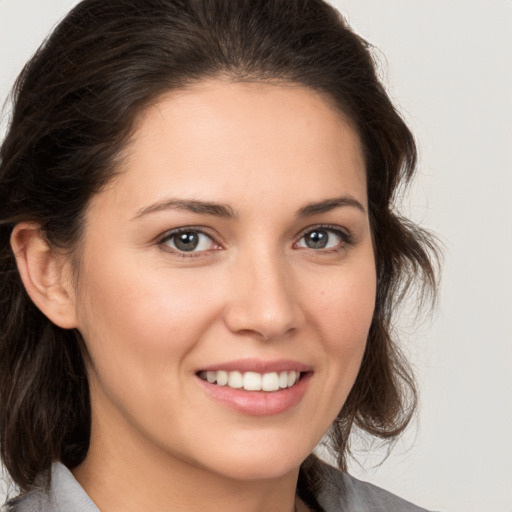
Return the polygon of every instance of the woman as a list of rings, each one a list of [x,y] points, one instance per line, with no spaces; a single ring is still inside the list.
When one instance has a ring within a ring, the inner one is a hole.
[[[413,138],[380,85],[366,43],[353,33],[334,9],[319,0],[208,0],[84,0],[70,12],[21,73],[15,87],[12,120],[1,150],[0,190],[1,310],[1,459],[23,494],[6,505],[6,510],[113,511],[147,510],[299,511],[420,510],[413,505],[345,474],[350,432],[358,429],[391,441],[404,430],[414,410],[414,381],[391,336],[391,312],[416,277],[427,292],[435,287],[430,236],[394,212],[393,196],[413,176],[416,156]],[[341,472],[319,461],[311,452],[327,432]]]

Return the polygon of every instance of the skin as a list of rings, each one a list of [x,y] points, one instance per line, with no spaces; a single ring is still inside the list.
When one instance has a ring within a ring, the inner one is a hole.
[[[365,167],[360,142],[350,123],[319,94],[300,86],[210,80],[163,97],[140,116],[117,178],[92,199],[87,211],[78,278],[73,281],[70,259],[46,247],[31,225],[18,226],[13,237],[27,289],[44,312],[62,327],[77,327],[85,338],[93,414],[91,446],[85,462],[73,471],[75,476],[103,512],[168,510],[193,511],[293,512],[298,468],[322,437],[345,402],[359,369],[374,308],[376,284],[374,254],[367,210]],[[282,413],[263,416],[242,413],[208,395],[196,373],[200,368],[246,358],[265,362],[285,359],[297,361],[310,367],[308,383],[299,402]],[[184,227],[202,229],[201,244],[194,253],[179,252],[170,231]],[[209,202],[223,205],[234,215],[227,217],[168,204],[169,200]],[[326,248],[309,248],[309,233],[321,227],[329,242]],[[317,211],[304,212],[304,207],[336,198],[343,200]]]

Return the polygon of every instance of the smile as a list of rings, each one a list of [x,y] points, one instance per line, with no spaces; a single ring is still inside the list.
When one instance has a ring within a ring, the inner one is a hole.
[[[221,370],[217,371],[201,371],[198,376],[203,380],[218,386],[225,386],[234,389],[242,389],[248,391],[256,391],[273,392],[292,387],[300,380],[301,373],[298,371],[287,371],[263,373],[259,373],[251,371],[244,372],[236,371],[226,371]]]

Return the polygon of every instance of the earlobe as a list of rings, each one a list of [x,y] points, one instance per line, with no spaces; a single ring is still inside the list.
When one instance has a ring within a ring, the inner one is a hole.
[[[23,283],[28,294],[37,307],[54,323],[62,328],[69,329],[77,327],[74,289],[72,284],[70,259],[50,246],[38,224],[34,223],[21,223],[16,225],[11,236],[11,246],[15,255],[19,272]]]

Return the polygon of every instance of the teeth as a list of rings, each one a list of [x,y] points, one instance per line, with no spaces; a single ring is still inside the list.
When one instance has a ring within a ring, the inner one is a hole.
[[[293,386],[298,379],[299,379],[300,375],[298,372],[288,372],[287,383],[288,387],[289,387]]]
[[[264,391],[277,391],[279,388],[279,377],[277,373],[275,372],[271,372],[273,373],[269,373],[263,374],[262,379],[261,389]]]
[[[244,373],[237,371],[228,372],[224,371],[208,371],[206,372],[201,372],[199,376],[210,383],[215,383],[220,386],[226,386],[236,389],[243,389],[249,391],[263,391],[270,392],[290,387],[296,384],[300,377],[300,372],[293,371],[273,372],[262,374],[254,372],[246,372]]]
[[[279,388],[283,388],[283,389],[288,387],[288,373],[286,372],[281,372],[279,375]]]
[[[261,390],[262,377],[259,373],[251,372],[246,372],[243,377],[243,386],[245,390],[252,391],[257,391]]]
[[[229,372],[228,382],[228,386],[235,389],[238,389],[243,387],[243,377],[241,373],[237,371],[232,371],[234,372]]]
[[[228,373],[223,371],[219,371],[215,373],[217,373],[217,376],[214,382],[218,383],[216,384],[222,386],[228,384]]]

